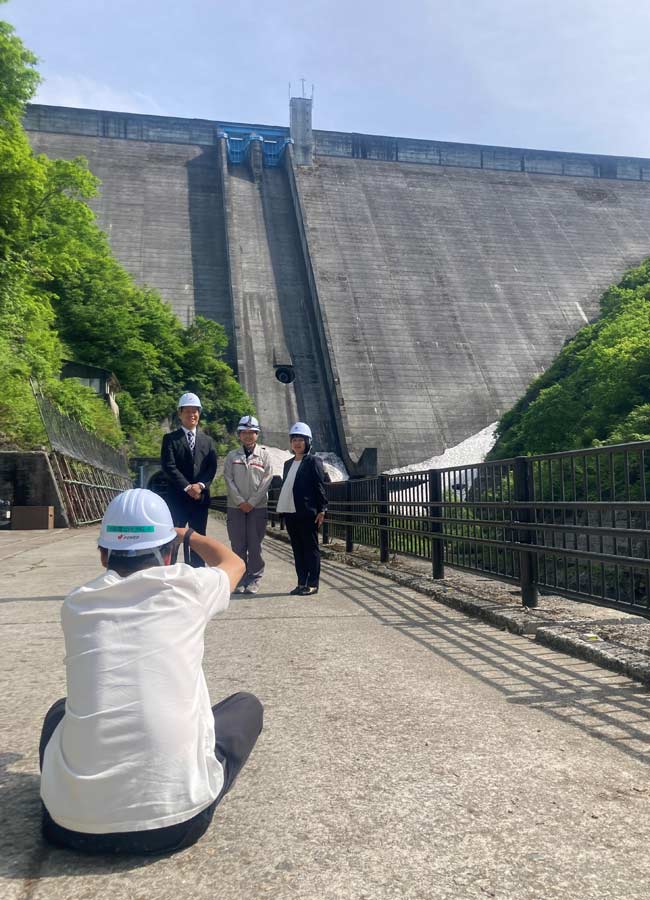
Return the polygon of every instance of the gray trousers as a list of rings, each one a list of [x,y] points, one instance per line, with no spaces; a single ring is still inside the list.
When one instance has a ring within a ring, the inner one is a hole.
[[[247,513],[237,508],[227,508],[227,530],[232,549],[246,564],[246,571],[240,583],[246,585],[259,580],[263,575],[265,564],[261,554],[261,548],[266,529],[267,515],[267,509],[263,507],[254,509]]]

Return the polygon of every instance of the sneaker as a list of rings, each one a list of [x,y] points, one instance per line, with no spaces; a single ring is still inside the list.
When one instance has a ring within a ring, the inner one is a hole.
[[[235,588],[234,593],[242,594],[246,592],[246,588],[242,583]]]
[[[253,582],[253,583],[248,584],[245,589],[245,593],[248,594],[257,594],[259,589],[259,585],[258,584]]]

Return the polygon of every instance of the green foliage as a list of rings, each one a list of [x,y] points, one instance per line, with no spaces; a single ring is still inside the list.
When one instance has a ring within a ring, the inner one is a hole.
[[[601,299],[601,315],[597,322],[586,326],[567,343],[549,369],[531,385],[523,397],[499,422],[497,443],[489,458],[500,458],[573,449],[629,440],[649,439],[650,433],[650,258],[625,274],[619,284],[608,289]]]
[[[23,107],[32,97],[40,80],[39,76],[35,69],[36,57],[24,47],[20,39],[15,36],[13,28],[7,23],[0,20],[0,119],[5,122],[19,115]],[[0,0],[4,4],[7,0]]]
[[[255,409],[222,358],[228,342],[222,326],[201,318],[185,329],[155,291],[137,286],[112,255],[109,245],[86,201],[96,195],[98,183],[84,159],[54,160],[32,153],[20,118],[38,83],[34,56],[26,50],[7,22],[0,25],[0,444],[29,448],[44,443],[45,437],[28,379],[37,378],[45,394],[63,410],[101,438],[118,447],[128,438],[131,450],[140,455],[158,454],[163,421],[172,418],[178,397],[185,390],[194,390],[201,395],[207,426],[224,449],[229,445],[228,432],[234,430],[239,416]],[[63,357],[114,371],[122,387],[118,399],[122,430],[104,403],[77,382],[58,380]]]

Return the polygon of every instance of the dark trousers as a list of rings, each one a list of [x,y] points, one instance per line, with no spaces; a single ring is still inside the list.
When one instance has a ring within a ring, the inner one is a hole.
[[[318,541],[318,530],[315,520],[315,515],[285,514],[285,523],[290,539],[294,556],[294,562],[299,585],[303,586],[318,587],[320,572],[320,551]]]
[[[202,535],[206,534],[209,509],[209,500],[204,503],[205,497],[200,500],[193,500],[184,493],[177,491],[169,494],[167,501],[175,527],[184,527],[188,525]],[[194,567],[201,567],[205,566],[203,559],[191,549],[190,565]]]
[[[73,831],[57,824],[43,805],[42,832],[47,841],[57,846],[94,854],[127,854],[150,855],[175,852],[191,846],[204,834],[211,822],[216,806],[230,789],[249,756],[263,727],[263,706],[254,695],[240,691],[212,707],[215,726],[215,754],[224,767],[224,782],[221,792],[209,806],[188,820],[174,825],[144,831],[92,834]],[[39,759],[41,770],[45,748],[59,722],[64,717],[66,698],[61,698],[46,713],[39,744]]]

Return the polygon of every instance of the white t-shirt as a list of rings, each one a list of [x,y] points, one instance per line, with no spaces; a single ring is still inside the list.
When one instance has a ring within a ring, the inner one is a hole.
[[[302,460],[294,460],[289,470],[285,481],[281,489],[276,508],[276,512],[281,513],[295,513],[296,509],[293,494],[293,489],[296,476]]]
[[[212,803],[223,786],[223,769],[215,754],[214,721],[202,666],[205,628],[209,619],[229,605],[230,587],[227,575],[218,568],[193,568],[185,564],[164,567],[152,567],[122,579],[111,570],[73,592],[64,600],[61,615],[66,647],[67,698],[65,715],[45,749],[40,795],[53,820],[71,830],[95,834],[155,829],[186,821]]]

